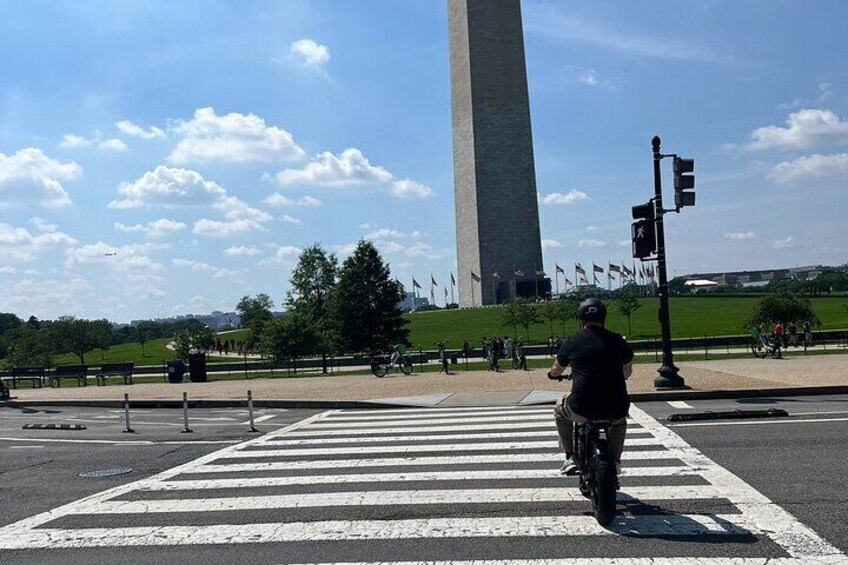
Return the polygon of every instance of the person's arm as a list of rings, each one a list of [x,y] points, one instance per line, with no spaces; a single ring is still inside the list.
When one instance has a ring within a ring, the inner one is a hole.
[[[548,378],[551,379],[562,380],[561,376],[562,376],[570,361],[568,353],[568,341],[561,348],[556,357],[556,359],[548,374]]]
[[[625,364],[623,368],[623,372],[624,378],[626,381],[632,374],[633,364],[632,360],[631,362]]]

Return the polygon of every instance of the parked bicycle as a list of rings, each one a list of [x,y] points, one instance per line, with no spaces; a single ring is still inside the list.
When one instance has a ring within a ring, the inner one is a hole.
[[[405,375],[410,375],[412,372],[412,361],[406,354],[406,348],[402,343],[394,348],[391,356],[385,355],[374,355],[371,359],[371,372],[379,378],[384,377],[391,373],[392,369],[396,367]]]
[[[754,356],[758,358],[763,359],[770,356],[774,359],[781,359],[782,357],[781,344],[779,338],[773,334],[770,337],[760,333],[756,340],[752,341],[750,348]]]
[[[594,515],[600,526],[606,526],[614,520],[616,512],[616,500],[619,487],[616,465],[608,438],[608,431],[613,422],[611,419],[591,419],[583,423],[575,423],[573,430],[574,460],[577,464],[578,483],[580,492],[591,501]],[[565,374],[558,377],[548,377],[558,381],[571,379],[571,374]]]

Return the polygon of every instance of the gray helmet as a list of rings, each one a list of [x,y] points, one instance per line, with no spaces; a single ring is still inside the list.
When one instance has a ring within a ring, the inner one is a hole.
[[[607,313],[607,309],[599,298],[588,298],[581,303],[578,309],[578,319],[581,321],[587,321],[604,323]]]

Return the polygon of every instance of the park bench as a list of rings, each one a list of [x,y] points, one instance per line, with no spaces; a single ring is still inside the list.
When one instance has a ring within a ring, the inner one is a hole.
[[[10,372],[10,380],[13,388],[17,389],[17,382],[29,380],[32,384],[32,388],[38,387],[40,388],[45,378],[45,370],[43,367],[29,366],[24,366],[20,367],[13,367]]]
[[[87,365],[61,365],[56,367],[53,373],[49,375],[49,381],[51,387],[61,386],[61,381],[64,379],[77,379],[77,386],[87,386]]]
[[[124,362],[122,363],[103,363],[96,374],[96,377],[98,386],[106,385],[106,379],[110,377],[119,377],[123,378],[125,384],[132,384],[132,375],[134,367],[134,362]]]

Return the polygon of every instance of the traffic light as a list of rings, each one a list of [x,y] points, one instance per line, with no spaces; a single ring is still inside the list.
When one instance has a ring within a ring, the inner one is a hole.
[[[632,216],[637,221],[632,224],[632,234],[633,256],[635,258],[643,259],[652,256],[656,251],[656,226],[655,221],[656,213],[654,201],[650,201],[644,204],[638,205],[632,207]]]
[[[695,192],[691,190],[695,189],[694,166],[694,159],[688,159],[680,158],[675,156],[673,160],[674,185],[675,193],[675,206],[678,208],[695,205]]]

